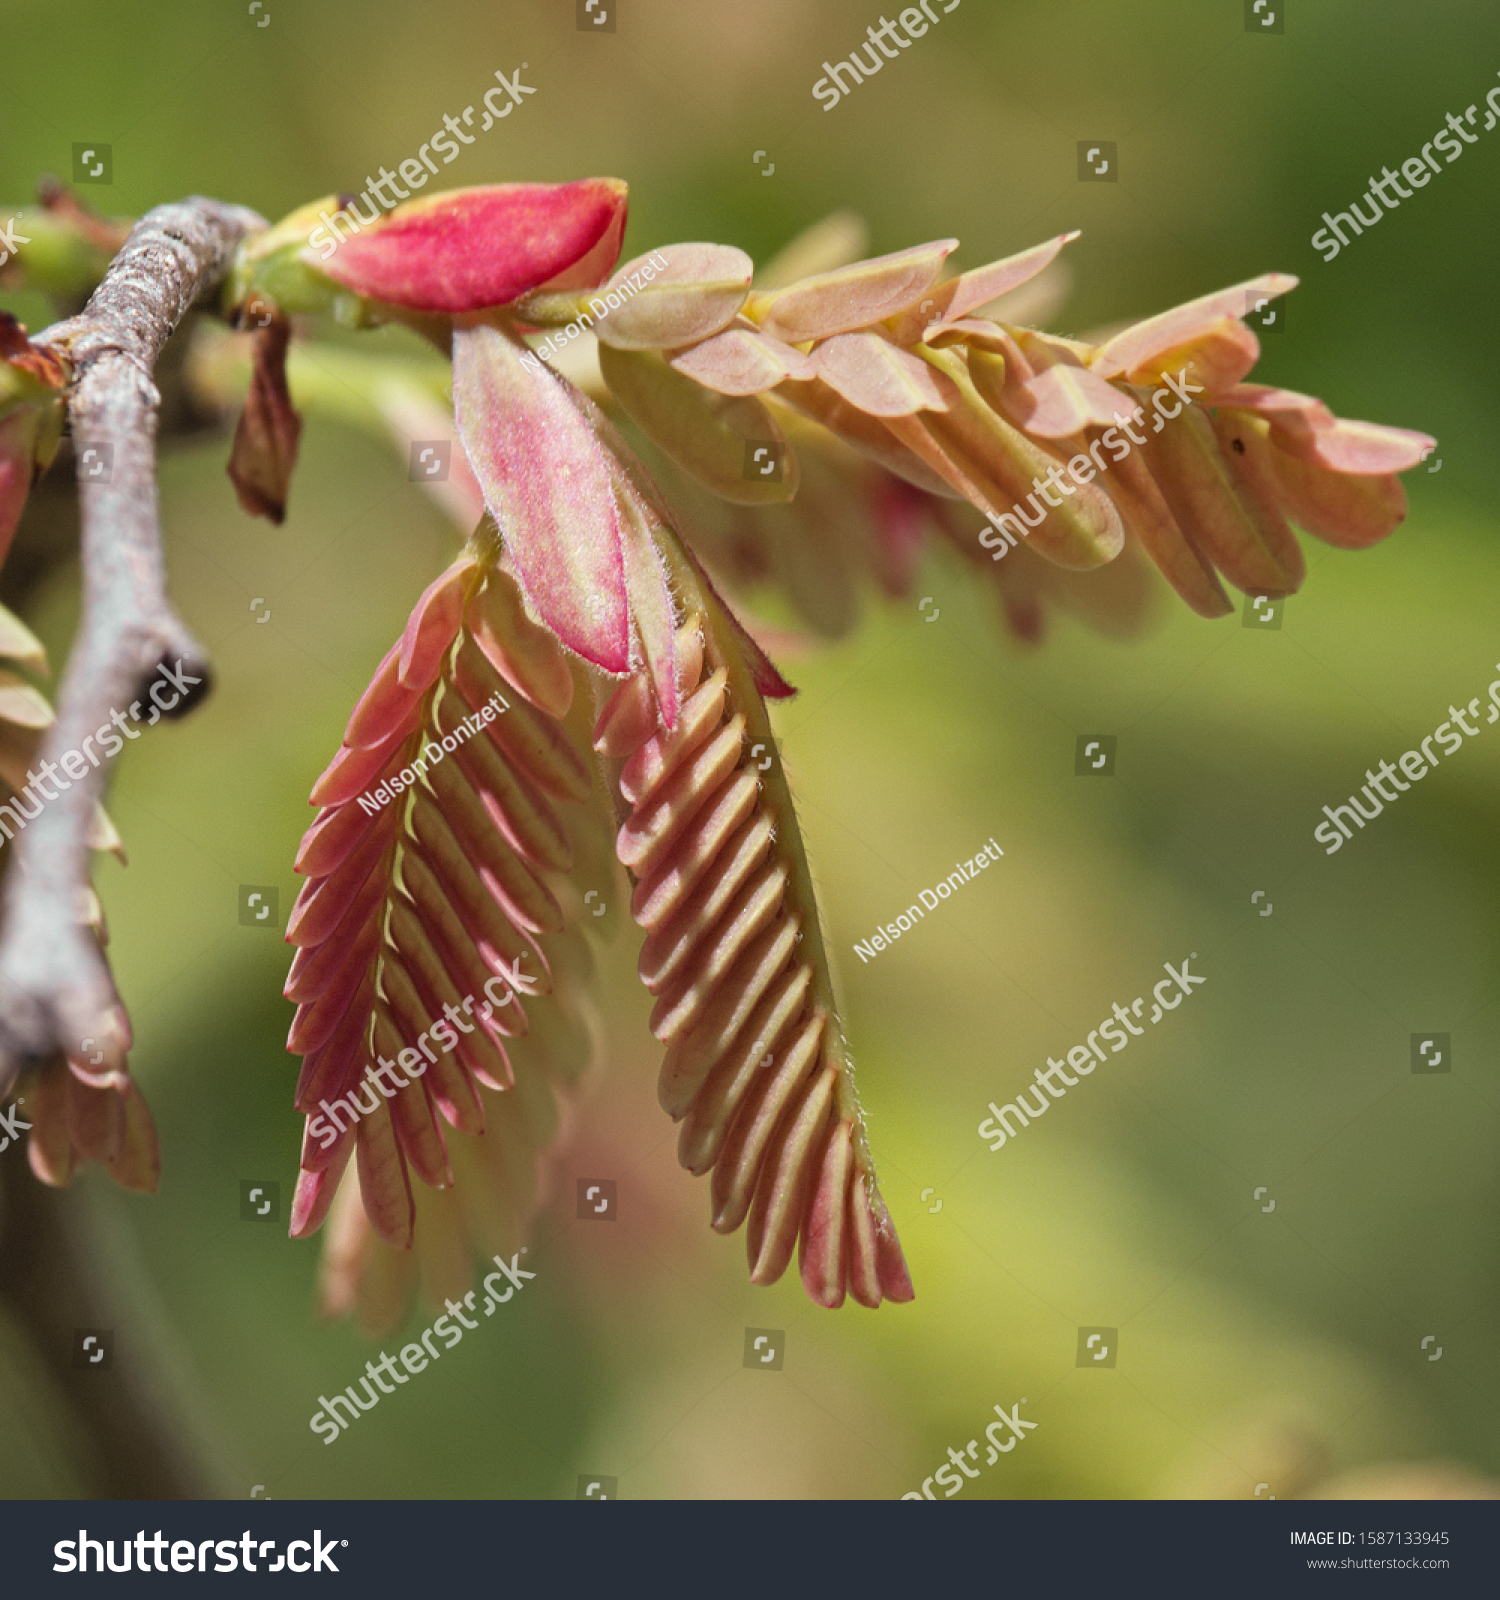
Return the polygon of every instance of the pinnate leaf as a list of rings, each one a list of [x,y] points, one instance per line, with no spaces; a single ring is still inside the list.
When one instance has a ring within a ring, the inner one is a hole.
[[[320,1227],[353,1152],[366,1214],[377,1236],[396,1249],[410,1246],[416,1210],[410,1177],[439,1188],[454,1181],[443,1124],[475,1137],[487,1126],[484,1091],[507,1092],[516,1080],[506,1043],[529,1032],[531,1011],[551,1005],[550,939],[564,926],[554,878],[574,860],[564,816],[593,790],[591,759],[543,704],[559,703],[553,681],[562,651],[545,663],[536,637],[502,652],[492,645],[522,613],[515,583],[496,563],[492,540],[485,555],[472,550],[429,588],[351,719],[347,742],[320,785],[327,801],[303,842],[297,869],[308,876],[288,922],[288,939],[299,947],[286,990],[298,1004],[288,1046],[305,1057],[296,1101],[310,1118],[292,1221],[297,1237]],[[369,787],[353,793],[341,773],[356,754]],[[381,1059],[399,1066],[374,1078],[366,1073]],[[336,1119],[324,1103],[343,1106]]]
[[[780,1277],[800,1236],[804,1282],[818,1304],[836,1306],[851,1292],[865,1305],[912,1298],[912,1290],[888,1214],[878,1195],[840,1029],[808,871],[786,783],[774,761],[763,772],[755,751],[775,748],[763,705],[727,615],[680,551],[666,551],[679,596],[693,608],[676,641],[685,700],[675,729],[651,729],[638,714],[642,692],[628,679],[602,713],[595,742],[626,761],[619,783],[629,809],[616,849],[637,880],[630,909],[648,935],[641,959],[642,978],[657,997],[651,1026],[668,1047],[659,1082],[662,1105],[683,1122],[678,1157],[694,1173],[712,1172],[712,1226],[726,1234],[746,1223],[752,1282],[769,1283]]]

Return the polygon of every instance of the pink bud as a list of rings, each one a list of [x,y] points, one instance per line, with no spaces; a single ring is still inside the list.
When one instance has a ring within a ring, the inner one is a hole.
[[[303,252],[304,260],[345,288],[374,300],[422,311],[456,314],[508,303],[539,287],[592,287],[605,280],[617,257],[626,219],[627,185],[615,179],[590,179],[561,184],[507,184],[448,191],[408,202],[344,240],[328,261],[317,261],[317,252]]]
[[[33,443],[35,432],[35,416],[29,409],[23,409],[0,421],[0,563],[4,560],[29,493],[33,472]]]

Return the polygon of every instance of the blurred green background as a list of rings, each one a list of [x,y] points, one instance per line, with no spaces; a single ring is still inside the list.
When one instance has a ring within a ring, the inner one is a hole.
[[[110,805],[131,857],[96,871],[137,1044],[131,1060],[161,1127],[165,1176],[155,1199],[125,1196],[92,1169],[76,1185],[106,1240],[118,1341],[150,1345],[226,1496],[572,1496],[579,1473],[617,1476],[621,1496],[898,1496],[1023,1396],[1035,1430],[964,1497],[1300,1494],[1354,1470],[1436,1460],[1500,1476],[1496,961],[1500,728],[1487,730],[1331,859],[1311,837],[1321,813],[1500,673],[1495,357],[1499,128],[1327,266],[1309,235],[1496,83],[1494,12],[1480,2],[1291,4],[1284,36],[1248,35],[1241,2],[964,5],[829,113],[810,86],[882,13],[849,0],[620,0],[617,32],[581,35],[573,3],[49,4],[0,4],[8,81],[0,114],[0,200],[24,204],[40,171],[69,174],[75,141],[110,143],[114,183],[84,194],[118,215],[196,191],[280,213],[397,163],[520,62],[538,94],[453,163],[451,184],[615,174],[632,185],[628,255],[683,238],[737,243],[759,260],[835,206],[865,214],[878,252],[954,233],[970,266],[1079,226],[1064,333],[1147,313],[1274,267],[1303,277],[1254,377],[1321,395],[1338,412],[1434,433],[1442,468],[1410,473],[1411,518],[1385,546],[1355,555],[1308,542],[1310,577],[1276,633],[1198,620],[1164,594],[1149,638],[1111,644],[1065,621],[1033,652],[1004,640],[992,596],[943,554],[929,557],[916,590],[938,607],[873,605],[860,633],[788,665],[802,695],[777,713],[834,947],[879,1171],[919,1292],[912,1306],[818,1312],[796,1282],[748,1288],[741,1244],[709,1233],[707,1188],[677,1169],[628,937],[605,960],[607,1049],[580,1099],[531,1252],[537,1282],[442,1364],[328,1448],[307,1427],[318,1397],[354,1381],[372,1351],[352,1326],[319,1324],[312,1301],[319,1245],[238,1220],[240,1178],[295,1179],[298,1140],[280,938],[236,922],[238,884],[278,884],[285,917],[308,794],[372,668],[458,540],[379,442],[314,416],[283,528],[242,517],[223,473],[224,437],[171,452],[161,466],[173,594],[217,666],[214,699],[123,758]],[[1186,1006],[996,1155],[975,1136],[985,1110],[1193,950],[1207,983]],[[87,1457],[33,1353],[0,1329],[0,1493],[78,1494]],[[993,835],[1006,857],[868,967],[850,948]],[[61,662],[76,615],[76,567],[39,595],[30,618]],[[575,1177],[615,1176],[623,1215],[610,1227],[573,1220]],[[1077,735],[1119,736],[1113,780],[1073,777]],[[787,1331],[780,1374],[741,1367],[745,1326]],[[1077,182],[1078,140],[1118,142],[1118,184]],[[1409,1037],[1451,1032],[1453,1073],[1412,1076]],[[1079,1326],[1119,1329],[1115,1368],[1075,1367]],[[38,327],[41,302],[16,294],[0,301]]]

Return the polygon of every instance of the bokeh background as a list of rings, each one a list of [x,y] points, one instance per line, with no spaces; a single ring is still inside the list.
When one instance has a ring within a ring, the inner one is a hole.
[[[601,956],[606,1048],[577,1100],[529,1258],[539,1277],[501,1316],[329,1448],[307,1427],[318,1397],[354,1381],[373,1350],[352,1326],[315,1317],[318,1245],[238,1220],[241,1178],[294,1180],[298,1142],[280,937],[237,923],[239,884],[278,884],[284,921],[307,795],[369,673],[459,539],[377,438],[313,414],[284,527],[244,518],[225,479],[222,434],[172,450],[161,464],[173,594],[218,670],[215,697],[185,724],[157,727],[121,761],[110,805],[131,857],[96,870],[165,1162],[160,1194],[141,1200],[88,1170],[66,1199],[114,1323],[213,1495],[572,1497],[580,1474],[617,1477],[620,1496],[899,1496],[1021,1398],[1036,1431],[964,1490],[964,1497],[1290,1496],[1372,1484],[1386,1494],[1500,1476],[1497,1254],[1500,1166],[1496,991],[1500,728],[1487,729],[1332,859],[1311,836],[1322,812],[1500,674],[1496,421],[1498,128],[1328,266],[1308,241],[1317,226],[1495,85],[1500,35],[1483,0],[1285,4],[1285,34],[1247,34],[1242,0],[965,4],[829,113],[810,86],[881,14],[853,0],[619,0],[614,33],[580,33],[573,1],[1,3],[0,202],[26,203],[39,172],[69,173],[74,141],[110,143],[114,183],[87,196],[117,215],[199,191],[279,214],[398,162],[522,61],[539,93],[452,164],[451,184],[615,174],[632,185],[627,255],[684,238],[736,243],[760,260],[835,206],[864,214],[877,252],[954,234],[970,266],[1080,226],[1062,333],[1148,313],[1274,267],[1303,278],[1255,376],[1323,396],[1338,413],[1430,431],[1442,464],[1408,474],[1412,515],[1386,545],[1358,554],[1308,544],[1310,576],[1276,632],[1196,619],[1165,592],[1147,637],[1120,644],[1063,621],[1033,650],[1005,639],[993,594],[934,552],[910,604],[872,603],[858,631],[787,664],[801,695],[776,711],[836,954],[880,1176],[919,1290],[912,1306],[818,1312],[795,1282],[750,1289],[740,1243],[710,1234],[706,1186],[677,1169],[628,934]],[[62,1381],[8,1308],[0,1312],[0,1493],[64,1497],[98,1490],[83,1380]],[[998,1155],[975,1134],[985,1110],[1193,950],[1208,984]],[[867,966],[851,948],[994,835],[1006,858]],[[28,615],[60,663],[76,619],[76,563],[28,597]],[[577,1176],[617,1180],[621,1220],[589,1225],[573,1216]],[[1113,779],[1074,778],[1077,736],[1118,736]],[[1118,184],[1077,181],[1078,140],[1117,141]],[[785,1330],[780,1373],[741,1366],[746,1326]],[[1450,1032],[1452,1073],[1412,1075],[1410,1035]],[[1113,1369],[1075,1366],[1079,1326],[1119,1329]],[[0,300],[37,328],[42,303],[14,294]]]

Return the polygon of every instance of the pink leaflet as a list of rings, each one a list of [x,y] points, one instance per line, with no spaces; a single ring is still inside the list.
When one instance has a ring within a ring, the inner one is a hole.
[[[818,374],[811,358],[779,340],[748,328],[730,328],[673,356],[668,364],[704,387],[725,395],[742,396],[763,392],[787,378],[805,382]]]
[[[834,336],[817,346],[812,354],[819,377],[846,400],[870,416],[907,416],[923,410],[945,411],[948,407],[930,365],[872,332],[859,332]]]
[[[466,582],[475,570],[473,560],[462,559],[455,563],[424,591],[409,619],[401,641],[398,680],[402,688],[423,692],[435,681],[441,668],[442,658],[461,627]]]
[[[933,287],[948,255],[957,247],[957,239],[947,239],[859,262],[753,298],[747,311],[765,332],[792,344],[829,337],[873,324],[914,306]]]
[[[1328,469],[1361,476],[1382,476],[1407,470],[1425,458],[1437,441],[1417,431],[1337,418],[1321,400],[1293,391],[1254,384],[1241,384],[1216,396],[1214,404],[1254,412],[1271,424],[1273,442],[1289,454]]]
[[[630,633],[620,526],[608,462],[595,434],[570,398],[562,380],[533,356],[534,371],[523,365],[523,348],[491,327],[456,328],[453,340],[455,416],[461,440],[515,566],[517,579],[539,616],[563,644],[605,671],[622,674],[630,669]]]
[[[961,319],[1032,279],[1051,264],[1064,246],[1079,237],[1078,230],[1059,236],[1012,256],[963,273],[953,281],[951,294],[941,313],[944,321]],[[949,285],[940,285],[940,291],[947,290]]]
[[[1079,433],[1090,424],[1102,427],[1112,426],[1121,412],[1134,407],[1134,403],[1090,370],[1060,362],[1035,373],[1020,385],[1023,395],[1034,405],[1019,424],[1028,432],[1044,438],[1067,438]]]
[[[1430,436],[1411,430],[1346,419],[1338,419],[1332,428],[1318,430],[1302,441],[1282,444],[1290,453],[1331,471],[1362,476],[1383,476],[1408,470],[1418,464],[1434,448],[1436,441]],[[1273,432],[1278,444],[1284,441]]]
[[[1102,346],[1092,361],[1093,370],[1106,379],[1136,371],[1158,354],[1169,351],[1212,329],[1221,317],[1243,318],[1262,299],[1282,295],[1296,286],[1298,279],[1286,274],[1268,273],[1184,304],[1129,327]]]
[[[369,684],[350,715],[342,743],[352,749],[368,748],[385,742],[394,728],[409,715],[412,706],[422,692],[420,688],[404,688],[399,681],[399,659],[404,639],[392,646],[377,668]]]

